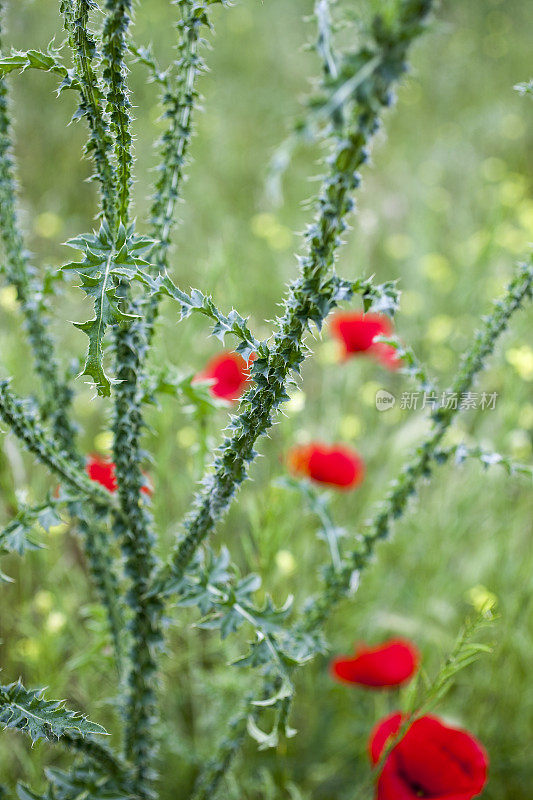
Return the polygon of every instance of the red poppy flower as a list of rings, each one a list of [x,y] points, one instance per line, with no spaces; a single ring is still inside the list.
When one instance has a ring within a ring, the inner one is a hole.
[[[362,482],[365,470],[364,463],[358,454],[349,447],[342,445],[335,445],[329,446],[319,443],[314,443],[307,445],[295,446],[288,452],[288,466],[296,475],[304,475],[317,482],[345,489],[354,488]]]
[[[385,315],[357,312],[338,312],[333,317],[331,323],[331,331],[333,336],[340,341],[344,349],[344,358],[363,353],[368,353],[375,356],[390,369],[397,369],[400,363],[394,347],[378,342],[374,343],[374,339],[379,336],[391,336],[393,329],[390,321]]]
[[[115,464],[111,461],[94,454],[90,456],[86,464],[86,469],[87,473],[91,479],[99,483],[111,492],[115,492],[118,487],[116,477],[116,473]],[[153,491],[150,485],[147,483],[140,490],[151,497]]]
[[[370,688],[379,688],[399,686],[409,680],[417,670],[419,659],[419,654],[417,649],[411,642],[400,639],[392,639],[374,647],[368,647],[364,645],[357,646],[354,656],[335,659],[331,665],[332,675],[345,683],[356,684]]]
[[[99,483],[111,492],[117,491],[117,484],[114,463],[97,455],[91,455],[86,464],[86,469],[87,473],[92,480]]]
[[[433,800],[471,800],[480,794],[487,780],[488,757],[482,745],[469,732],[449,727],[436,717],[427,715],[415,720],[404,736],[392,749],[387,757],[377,784],[376,800],[419,800],[424,797]],[[399,731],[403,719],[401,713],[396,713],[381,721],[373,731],[369,745],[370,757],[373,764],[377,764],[391,737]]]
[[[197,375],[197,379],[211,379],[215,382],[209,387],[213,396],[230,401],[236,400],[243,393],[250,379],[249,370],[249,365],[240,354],[233,352],[224,352],[211,359],[204,370]]]

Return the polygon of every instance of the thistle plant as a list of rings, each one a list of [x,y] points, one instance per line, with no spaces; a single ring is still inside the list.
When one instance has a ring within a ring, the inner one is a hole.
[[[432,24],[433,0],[400,0],[355,36],[337,37],[328,0],[317,0],[314,14],[320,75],[305,111],[305,120],[277,155],[277,167],[286,165],[296,140],[318,140],[326,152],[312,218],[303,235],[295,275],[281,300],[281,310],[268,336],[262,339],[236,309],[221,310],[209,293],[180,285],[180,254],[172,253],[173,234],[200,97],[199,79],[207,70],[203,49],[211,31],[213,5],[230,6],[223,0],[174,0],[175,51],[173,61],[163,69],[151,47],[134,41],[133,3],[129,0],[60,0],[57,16],[67,38],[61,48],[9,52],[3,28],[0,66],[0,228],[3,244],[1,278],[15,289],[40,384],[35,397],[20,397],[8,375],[0,379],[0,416],[6,429],[51,475],[50,493],[34,506],[21,503],[13,520],[0,532],[0,554],[24,554],[39,547],[34,529],[50,529],[64,514],[75,523],[90,572],[105,613],[116,672],[116,733],[106,741],[104,727],[40,690],[13,683],[0,686],[0,721],[4,726],[71,751],[69,768],[47,770],[44,793],[19,783],[19,798],[156,798],[165,783],[165,768],[158,751],[167,688],[161,686],[162,656],[169,643],[168,628],[195,608],[198,628],[217,631],[224,640],[242,630],[250,633],[250,649],[228,669],[254,670],[236,715],[220,723],[225,732],[208,762],[198,765],[194,799],[217,797],[235,759],[250,737],[264,751],[297,734],[290,723],[297,671],[327,650],[327,622],[338,604],[355,596],[361,573],[370,567],[380,542],[391,538],[395,521],[412,510],[412,498],[443,462],[473,458],[485,467],[501,464],[510,476],[531,477],[533,469],[475,443],[449,443],[447,436],[462,408],[437,404],[428,416],[427,430],[366,524],[354,531],[337,525],[327,496],[306,481],[287,479],[283,484],[317,519],[328,554],[311,597],[276,605],[257,574],[241,575],[227,542],[215,549],[212,540],[301,375],[302,364],[312,354],[310,340],[340,304],[358,303],[365,313],[393,317],[401,299],[395,281],[379,283],[363,275],[353,281],[339,276],[336,267],[372,144],[408,65],[411,48]],[[19,219],[9,83],[17,72],[44,70],[58,85],[58,103],[65,93],[76,95],[75,120],[86,126],[85,157],[91,161],[99,191],[95,230],[80,233],[66,243],[77,255],[57,270],[76,277],[94,312],[90,320],[74,323],[89,339],[77,381],[63,377],[48,319],[55,296],[48,294],[26,248]],[[147,455],[144,442],[148,404],[160,390],[188,403],[200,425],[217,407],[209,385],[153,367],[159,306],[164,300],[182,326],[193,313],[208,318],[213,336],[230,343],[246,367],[246,389],[213,451],[172,544],[164,553],[146,485]],[[154,144],[160,159],[152,186],[146,188],[150,209],[147,219],[134,219],[131,194],[135,173],[129,70],[136,64],[144,68],[162,106],[164,131]],[[533,298],[533,259],[526,253],[508,286],[481,323],[447,392],[458,395],[470,392],[514,315]],[[112,418],[113,489],[90,478],[71,407],[83,376],[90,381]],[[425,393],[443,390],[407,344],[385,335],[375,345],[393,348],[399,368]]]

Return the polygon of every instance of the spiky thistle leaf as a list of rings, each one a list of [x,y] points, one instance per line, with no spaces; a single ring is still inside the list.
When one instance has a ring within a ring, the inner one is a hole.
[[[28,69],[36,69],[48,72],[52,72],[61,76],[63,80],[58,89],[58,93],[67,88],[80,90],[80,85],[75,76],[74,70],[67,68],[62,62],[60,58],[60,51],[53,47],[52,42],[48,47],[47,51],[43,51],[32,49],[27,51],[23,51],[12,49],[10,55],[3,55],[0,59],[0,76],[4,76],[16,70],[23,72]]]
[[[103,343],[106,330],[109,326],[130,322],[137,317],[126,312],[117,289],[120,280],[138,278],[142,267],[149,266],[144,258],[152,249],[154,242],[149,238],[135,234],[133,224],[126,229],[121,222],[115,240],[105,220],[101,224],[98,233],[84,234],[70,240],[66,244],[71,247],[82,251],[84,259],[80,262],[71,262],[63,266],[62,270],[71,270],[77,272],[81,279],[81,288],[94,302],[95,318],[82,323],[74,323],[76,327],[86,333],[89,338],[89,346],[84,368],[82,374],[91,377],[100,396],[110,396],[111,382],[105,373],[103,365],[104,350]]]
[[[86,716],[66,708],[64,701],[46,700],[44,696],[44,690],[27,690],[20,681],[6,686],[0,686],[0,724],[5,728],[12,728],[28,734],[34,743],[40,739],[45,739],[52,742],[60,740],[65,735],[74,733],[83,736],[101,735],[106,734],[105,728],[88,720]]]

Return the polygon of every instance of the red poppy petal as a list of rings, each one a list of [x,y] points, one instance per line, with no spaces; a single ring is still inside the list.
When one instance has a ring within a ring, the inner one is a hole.
[[[315,481],[343,488],[353,488],[362,482],[364,475],[364,464],[357,454],[345,448],[338,447],[329,449],[322,447],[315,447],[309,458],[309,476]]]
[[[225,352],[213,358],[207,365],[204,371],[197,376],[201,379],[212,379],[214,382],[210,388],[211,393],[215,396],[229,401],[236,400],[243,392],[249,380],[249,366],[239,353]]]
[[[385,315],[373,314],[364,314],[360,312],[338,312],[332,319],[330,326],[331,334],[343,344],[346,355],[353,355],[369,351],[373,346],[374,339],[379,335],[388,336],[392,333],[391,323]]]
[[[437,718],[427,715],[415,721],[398,744],[390,752],[378,783],[377,800],[391,800],[395,798],[411,798],[425,797],[434,800],[471,800],[479,795],[486,783],[488,758],[483,746],[468,732],[448,727]],[[372,732],[369,744],[371,762],[377,764],[392,735],[399,730],[401,723],[401,714],[394,714],[381,721]]]
[[[421,795],[404,779],[397,767],[393,754],[387,758],[379,778],[376,790],[376,800],[420,800]]]
[[[452,793],[470,792],[471,798],[481,790],[486,780],[487,764],[487,757],[482,747],[469,733],[446,726],[437,718],[428,715],[414,722],[396,749],[398,761],[401,765],[402,773],[414,783],[434,796],[446,796]]]
[[[393,371],[399,369],[402,363],[401,359],[399,358],[395,348],[382,342],[379,342],[372,345],[370,352],[374,355],[389,369]]]
[[[86,464],[86,472],[92,480],[99,483],[111,492],[117,491],[117,485],[115,473],[115,466],[113,462],[107,459],[103,459],[97,455],[91,455]]]
[[[418,650],[410,641],[399,639],[393,639],[374,647],[359,644],[353,658],[340,658],[333,662],[332,669],[335,676],[346,682],[358,684],[370,688],[381,688],[398,686],[409,680],[417,669],[419,660]]]
[[[370,736],[369,745],[369,753],[372,764],[377,764],[386,745],[390,737],[395,735],[401,727],[402,721],[402,714],[399,712],[395,712],[390,715],[379,722],[373,729]]]
[[[328,446],[320,443],[310,443],[312,444],[292,447],[288,454],[287,461],[290,470],[297,475],[305,475],[316,482],[345,489],[353,488],[361,483],[364,477],[365,469],[364,463],[357,453],[349,448],[341,445]]]
[[[309,461],[313,448],[311,445],[302,445],[300,446],[296,446],[291,448],[287,456],[287,462],[290,470],[297,475],[304,475],[309,476]]]

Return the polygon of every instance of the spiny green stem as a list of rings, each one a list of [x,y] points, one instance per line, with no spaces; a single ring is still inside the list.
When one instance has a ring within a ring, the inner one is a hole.
[[[375,63],[369,75],[357,86],[352,121],[345,129],[338,132],[333,153],[329,159],[330,169],[318,198],[316,222],[306,231],[307,256],[300,258],[300,277],[291,284],[271,345],[261,345],[251,369],[253,385],[241,402],[239,415],[231,420],[231,434],[220,447],[210,470],[203,479],[203,487],[194,500],[194,509],[184,520],[185,536],[176,548],[166,569],[160,576],[162,581],[181,576],[199,545],[210,535],[230,504],[237,489],[246,477],[249,463],[255,458],[254,444],[267,432],[273,421],[273,414],[288,397],[286,388],[292,374],[297,373],[307,354],[303,339],[312,321],[319,327],[339,299],[337,282],[332,278],[336,254],[347,226],[347,218],[353,207],[351,194],[361,181],[356,169],[368,159],[367,146],[379,127],[379,112],[391,102],[390,89],[406,69],[405,56],[410,43],[420,33],[431,6],[430,0],[407,0],[402,4],[397,27],[389,29],[378,19],[374,27],[374,48],[362,51],[357,62],[359,70],[370,62]],[[349,95],[344,102],[349,106]]]
[[[82,536],[90,568],[90,572],[100,599],[106,611],[116,659],[116,665],[119,676],[124,675],[126,653],[125,648],[125,631],[126,625],[123,600],[121,593],[121,583],[117,570],[119,561],[113,556],[109,529],[96,519],[89,508],[84,507],[77,511],[79,529]]]
[[[151,786],[156,776],[154,761],[156,754],[154,739],[155,724],[158,716],[155,689],[155,677],[157,666],[155,654],[161,643],[161,602],[158,597],[147,597],[147,590],[152,581],[156,562],[154,553],[155,538],[151,530],[152,520],[147,508],[142,503],[143,476],[140,468],[141,458],[140,439],[142,430],[140,377],[142,352],[144,347],[143,326],[137,322],[118,332],[115,342],[116,376],[119,382],[116,389],[113,430],[114,434],[114,453],[119,497],[122,513],[115,518],[114,529],[124,553],[126,573],[131,582],[127,600],[132,613],[130,628],[131,647],[128,660],[127,693],[124,715],[126,724],[125,755],[136,767],[136,790],[141,797],[153,797]]]
[[[154,264],[161,273],[168,272],[172,229],[175,222],[175,208],[180,195],[192,132],[193,115],[198,102],[197,79],[207,68],[198,50],[202,42],[202,28],[210,26],[208,15],[209,7],[214,4],[208,0],[178,0],[177,4],[181,10],[181,20],[177,23],[178,41],[176,47],[179,56],[175,62],[177,72],[174,82],[167,73],[159,82],[163,85],[162,102],[165,110],[163,115],[168,121],[168,127],[159,142],[160,160],[150,214],[151,233],[157,243],[154,253]],[[151,341],[158,308],[159,296],[155,295],[150,299],[146,312],[147,340]],[[162,75],[152,61],[152,69],[158,76]],[[223,4],[227,0],[214,0]]]
[[[390,539],[393,523],[407,512],[410,500],[416,492],[419,483],[431,475],[433,461],[443,461],[440,444],[460,409],[454,409],[443,417],[435,416],[433,428],[426,439],[417,449],[415,456],[402,470],[399,476],[392,484],[386,499],[366,528],[357,538],[357,547],[342,558],[343,566],[341,570],[332,567],[327,571],[322,592],[305,609],[301,618],[293,627],[293,635],[318,637],[332,611],[342,599],[350,595],[356,586],[360,572],[371,563],[378,541]],[[493,314],[485,319],[482,329],[477,333],[473,344],[464,358],[462,367],[452,385],[454,391],[468,391],[493,350],[500,335],[504,332],[513,313],[520,308],[525,301],[533,298],[533,262],[520,266],[503,299],[495,303]],[[193,800],[204,800],[215,797],[216,790],[238,752],[243,741],[239,734],[228,741],[224,739],[217,750],[217,754],[200,778],[198,794]],[[241,731],[251,711],[249,707],[231,722],[237,731]],[[209,795],[203,792],[204,785],[209,787]],[[282,702],[290,704],[291,697]],[[266,687],[271,678],[265,680]],[[295,668],[290,668],[291,675]]]
[[[34,271],[29,263],[18,224],[15,204],[16,187],[8,111],[7,87],[4,79],[0,79],[0,225],[7,256],[6,273],[9,281],[15,286],[34,354],[36,367],[46,391],[45,417],[50,414],[54,432],[61,448],[67,453],[79,470],[83,469],[83,461],[75,447],[75,429],[67,414],[72,394],[71,390],[59,377],[59,370],[54,351],[54,343],[49,333],[40,290]],[[83,90],[80,108],[88,118],[92,133],[89,150],[93,152],[102,184],[110,185],[110,166],[107,156],[106,131],[97,98],[101,97],[90,64],[90,55],[94,50],[94,45],[86,30],[88,7],[89,3],[79,0],[75,17],[71,1],[65,2],[62,7],[68,29],[77,47],[79,78]],[[114,646],[119,647],[119,633],[124,627],[118,599],[118,579],[109,551],[109,544],[101,534],[91,509],[83,508],[79,522],[91,573],[99,594],[107,610]],[[104,199],[104,209],[110,205]],[[120,662],[120,650],[116,650]]]
[[[128,49],[127,38],[132,12],[132,0],[105,0],[106,16],[102,37],[103,67],[103,78],[107,89],[106,98],[110,108],[111,130],[114,136],[117,177],[116,221],[127,224],[132,178],[132,139],[130,129],[130,110],[129,93],[126,83],[127,70],[124,59]]]
[[[159,271],[166,271],[168,267],[168,253],[176,203],[179,196],[181,182],[183,177],[187,150],[190,143],[192,128],[192,116],[197,96],[195,85],[197,77],[206,67],[197,52],[204,20],[197,10],[197,6],[204,5],[191,0],[179,0],[182,17],[177,26],[179,33],[177,48],[178,52],[176,86],[172,85],[170,78],[167,78],[162,99],[165,109],[164,115],[170,124],[160,140],[161,163],[158,168],[158,176],[150,214],[153,237],[158,243],[154,252],[155,264]]]
[[[322,60],[325,73],[335,79],[338,73],[338,69],[335,56],[333,52],[332,41],[331,16],[330,0],[316,0],[315,4],[314,13],[317,21],[318,37],[317,35],[316,49]]]
[[[131,771],[131,767],[114,754],[112,749],[104,745],[92,738],[84,737],[74,732],[70,732],[63,735],[60,741],[64,746],[88,757],[95,762],[110,776],[122,776]]]
[[[125,753],[135,766],[135,791],[143,798],[154,796],[151,785],[156,775],[153,765],[155,754],[153,735],[157,714],[154,683],[156,664],[154,652],[161,639],[157,600],[146,599],[146,589],[155,566],[154,545],[150,515],[141,503],[142,477],[140,440],[142,429],[140,378],[145,345],[142,327],[137,321],[128,326],[116,325],[114,346],[117,382],[115,393],[114,420],[114,457],[121,513],[115,516],[114,529],[125,556],[127,575],[131,583],[127,598],[132,615],[130,627],[130,648],[127,669],[127,694],[124,714],[126,726],[125,739]],[[103,30],[103,76],[107,89],[107,100],[111,109],[111,130],[114,137],[117,168],[117,221],[128,227],[132,164],[129,104],[124,57],[127,51],[127,35],[131,19],[131,0],[105,0],[106,17]],[[125,282],[117,290],[123,295],[122,306],[128,311],[133,307]]]
[[[35,367],[42,381],[45,394],[45,401],[42,407],[44,415],[51,418],[53,429],[61,445],[70,449],[74,449],[75,429],[68,416],[72,393],[59,376],[59,367],[55,357],[53,341],[48,329],[41,287],[36,278],[36,273],[30,263],[20,230],[16,206],[17,192],[9,112],[7,83],[4,78],[0,78],[0,231],[5,250],[4,272],[8,281],[16,290],[33,354]],[[3,4],[0,3],[0,37],[2,33]]]
[[[103,487],[89,478],[82,469],[77,466],[65,451],[61,450],[53,443],[36,418],[28,409],[26,404],[11,391],[8,380],[0,380],[0,416],[17,437],[38,460],[63,480],[69,486],[77,490],[87,499],[104,508],[112,509],[117,508],[113,496]]]
[[[486,449],[478,446],[469,446],[463,443],[439,449],[435,454],[435,460],[443,463],[453,459],[457,464],[461,464],[467,459],[474,459],[478,461],[486,468],[493,466],[501,466],[510,476],[517,475],[522,475],[525,477],[533,477],[533,466],[520,463],[509,457]]]
[[[402,361],[402,369],[403,373],[409,375],[415,382],[420,390],[429,394],[437,392],[438,388],[436,382],[430,377],[424,364],[418,358],[411,347],[407,345],[396,337],[379,336],[373,341],[388,344],[395,348],[397,357]]]
[[[414,458],[404,469],[392,488],[383,505],[365,531],[359,536],[358,546],[344,558],[345,564],[341,572],[328,572],[323,593],[306,608],[303,623],[303,630],[310,632],[323,625],[337,603],[349,593],[355,575],[371,560],[377,543],[391,536],[393,522],[404,514],[409,500],[413,495],[420,480],[430,475],[433,462],[445,435],[460,409],[442,408],[435,411],[433,415],[434,424],[429,436],[419,447]],[[498,339],[505,330],[511,317],[533,294],[533,258],[527,263],[521,264],[504,297],[495,303],[493,313],[484,320],[483,327],[476,333],[473,344],[466,353],[459,371],[450,388],[451,392],[463,393],[469,391],[481,370],[485,368],[488,358],[492,353]]]
[[[246,712],[237,714],[228,724],[228,733],[220,743],[215,757],[209,761],[198,778],[191,800],[209,800],[214,797],[221,780],[228,771],[235,757],[240,750],[245,740],[247,728],[247,721],[250,711],[248,702],[245,704]]]
[[[109,130],[109,125],[103,109],[104,91],[94,67],[96,56],[96,43],[88,27],[90,9],[96,7],[92,0],[63,0],[61,9],[64,16],[64,24],[69,36],[69,43],[73,53],[78,82],[81,88],[81,100],[75,119],[85,117],[89,126],[90,138],[85,150],[86,154],[93,157],[96,169],[96,176],[100,185],[102,212],[112,230],[115,228],[115,192],[116,178],[115,169],[111,159],[113,144]]]
[[[129,601],[134,615],[131,628],[132,640],[126,719],[126,754],[136,763],[138,770],[138,791],[148,797],[155,772],[152,766],[155,756],[153,730],[157,715],[154,688],[156,665],[154,653],[161,641],[161,601],[153,595],[149,598],[147,590],[152,580],[156,563],[153,555],[154,543],[149,515],[139,507],[139,495],[142,476],[140,471],[141,395],[139,388],[147,336],[151,337],[157,304],[154,296],[147,310],[146,331],[141,323],[134,323],[129,330],[118,329],[115,342],[116,373],[115,440],[115,458],[122,511],[129,523],[117,520],[116,529],[123,544],[127,571],[132,581]],[[167,270],[171,228],[191,132],[191,115],[196,95],[194,85],[197,74],[203,69],[203,63],[197,54],[200,27],[206,24],[205,12],[208,4],[185,2],[180,31],[180,55],[177,89],[174,94],[168,85],[163,98],[170,124],[162,143],[162,163],[152,210],[153,235],[158,241],[156,252],[156,264],[161,271]]]

